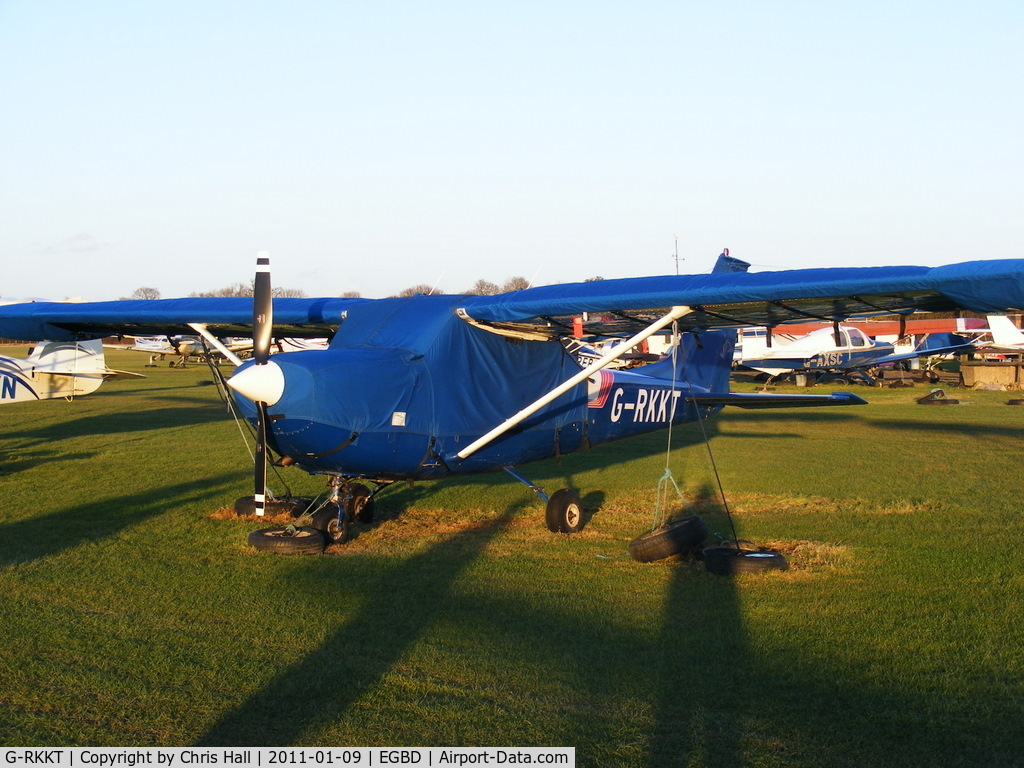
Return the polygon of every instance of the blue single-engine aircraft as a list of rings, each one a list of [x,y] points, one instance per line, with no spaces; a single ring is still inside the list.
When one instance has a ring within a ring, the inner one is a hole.
[[[266,500],[266,457],[269,449],[280,456],[279,462],[329,477],[333,506],[314,523],[333,541],[344,541],[351,521],[362,516],[375,495],[393,482],[504,470],[546,499],[546,524],[553,532],[575,533],[584,524],[579,494],[568,488],[548,495],[518,472],[523,464],[712,415],[727,405],[751,408],[863,404],[853,394],[809,395],[735,394],[728,392],[736,328],[820,319],[833,323],[855,316],[964,309],[988,314],[1024,310],[1024,260],[979,261],[936,267],[832,268],[753,273],[737,271],[735,259],[722,260],[711,274],[628,278],[538,287],[494,296],[426,295],[389,299],[271,298],[269,258],[259,255],[254,298],[200,298],[65,304],[34,303],[0,307],[0,336],[16,339],[84,339],[116,334],[151,335],[198,333],[231,360],[217,339],[253,333],[253,359],[239,365],[228,382],[256,429],[255,508],[261,514]],[[609,370],[610,362],[655,333],[679,332],[675,352],[664,360],[634,370]],[[590,342],[619,338],[628,339],[584,369],[561,342],[574,337]],[[273,337],[332,337],[328,349],[270,354]]]

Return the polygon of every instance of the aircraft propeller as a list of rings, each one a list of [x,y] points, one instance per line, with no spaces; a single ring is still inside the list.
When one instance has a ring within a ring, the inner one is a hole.
[[[283,371],[270,357],[273,335],[273,313],[269,258],[266,252],[259,252],[254,288],[252,321],[253,325],[253,365],[242,365],[227,382],[228,386],[253,402],[257,412],[254,481],[255,485],[254,502],[256,514],[262,516],[265,510],[266,494],[268,427],[269,420],[267,408],[279,401],[283,393],[285,384]]]
[[[269,257],[265,251],[258,255],[254,286],[253,309],[253,356],[256,367],[268,365],[272,340],[273,321],[272,291],[270,274]],[[267,466],[267,404],[263,399],[255,400],[258,418],[256,428],[256,444],[254,466],[254,500],[255,514],[262,517],[265,512]]]

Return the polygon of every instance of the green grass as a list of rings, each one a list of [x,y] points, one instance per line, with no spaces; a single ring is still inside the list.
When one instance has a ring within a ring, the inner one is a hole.
[[[502,474],[396,487],[378,499],[378,520],[323,557],[293,558],[255,553],[244,540],[257,523],[216,514],[250,491],[250,461],[203,368],[143,369],[144,355],[109,354],[110,366],[143,370],[148,379],[113,382],[79,400],[3,406],[0,472],[6,503],[0,514],[0,745],[574,745],[583,766],[1019,766],[1024,734],[1024,518],[1019,477],[1024,409],[1006,406],[1007,393],[951,393],[970,405],[924,408],[913,403],[925,390],[860,390],[873,404],[857,408],[762,413],[729,411],[708,424],[711,444],[739,536],[786,551],[791,570],[733,578],[712,577],[691,560],[639,564],[624,556],[629,540],[650,528],[666,456],[666,432],[527,467],[527,475],[550,490],[569,485],[581,491],[591,516],[583,533],[568,538],[546,532],[540,499]],[[730,532],[699,430],[692,425],[673,430],[670,468],[693,507],[722,535]],[[324,481],[292,470],[285,478],[296,493],[318,494]]]

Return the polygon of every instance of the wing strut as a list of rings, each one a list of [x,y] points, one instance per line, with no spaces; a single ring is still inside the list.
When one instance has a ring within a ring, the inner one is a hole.
[[[694,310],[687,306],[674,306],[671,311],[626,341],[620,344],[593,363],[580,371],[569,379],[472,443],[456,454],[459,458],[464,459],[492,441],[586,379],[595,372],[604,368],[653,334]]]
[[[207,341],[237,367],[241,365],[243,361],[223,344],[223,343],[209,332],[205,324],[191,323],[187,324]]]

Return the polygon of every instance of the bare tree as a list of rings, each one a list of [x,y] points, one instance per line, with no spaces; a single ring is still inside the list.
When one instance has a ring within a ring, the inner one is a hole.
[[[358,291],[344,291],[340,296],[340,298],[361,298],[361,293]]]
[[[307,294],[303,289],[285,288],[273,288],[272,291],[274,297],[285,298],[307,298]]]
[[[140,287],[134,291],[130,297],[122,297],[122,300],[155,300],[161,298],[161,294],[158,289],[151,287]]]
[[[445,292],[439,288],[435,289],[431,286],[426,284],[418,284],[400,291],[395,297],[409,297],[418,294],[428,295],[432,293],[437,294],[441,294]]]
[[[473,295],[488,296],[495,295],[502,292],[500,287],[494,283],[483,279],[479,279],[474,284],[466,293]]]
[[[529,287],[529,281],[527,281],[525,277],[519,276],[508,278],[502,287],[502,292],[510,292],[523,290]]]
[[[605,279],[601,276],[593,276],[595,277],[588,278],[583,281],[585,282],[589,282],[602,281]]]
[[[189,297],[252,297],[254,293],[254,280],[247,284],[241,282],[213,291],[193,292]],[[272,288],[273,297],[282,298],[304,298],[308,295],[303,289],[280,288]]]
[[[253,297],[253,283],[248,284],[240,282],[217,290],[190,293],[190,297]]]

